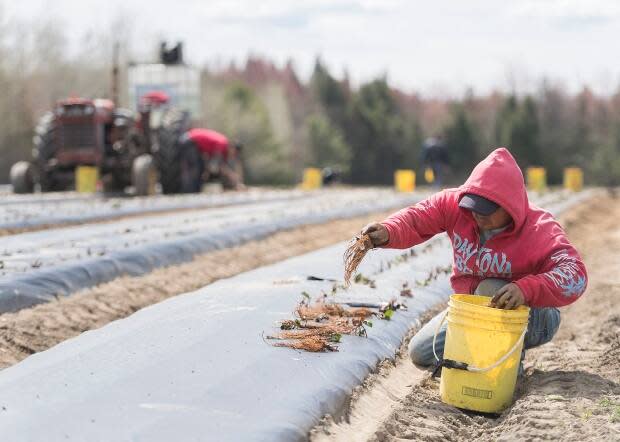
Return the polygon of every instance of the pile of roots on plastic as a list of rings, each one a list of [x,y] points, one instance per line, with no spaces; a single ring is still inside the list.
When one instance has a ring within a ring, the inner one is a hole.
[[[360,235],[362,236],[357,236],[351,240],[344,254],[344,279],[346,287],[350,286],[352,276],[356,271],[359,265],[365,256],[367,252],[373,248],[372,241],[368,235]]]
[[[266,339],[279,341],[272,344],[277,347],[284,347],[313,352],[337,351],[342,335],[367,336],[366,327],[372,327],[372,322],[368,319],[374,314],[369,308],[346,308],[339,304],[325,302],[324,298],[311,304],[309,300],[305,299],[297,307],[294,313],[295,319],[281,321],[279,333],[266,337]]]

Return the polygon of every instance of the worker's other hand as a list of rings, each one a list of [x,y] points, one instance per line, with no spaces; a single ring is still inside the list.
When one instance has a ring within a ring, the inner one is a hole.
[[[379,223],[370,223],[364,227],[361,231],[362,235],[368,235],[372,242],[373,247],[379,247],[384,245],[388,243],[389,239],[389,234],[387,228],[383,225]]]
[[[520,306],[525,304],[525,299],[523,294],[520,288],[515,283],[510,283],[499,289],[494,296],[491,301],[491,306],[503,309],[515,309]]]

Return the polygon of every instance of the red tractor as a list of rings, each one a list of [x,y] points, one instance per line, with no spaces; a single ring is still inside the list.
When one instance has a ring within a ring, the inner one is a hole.
[[[175,193],[178,187],[167,183],[181,179],[170,175],[179,173],[177,153],[173,152],[178,137],[188,129],[190,122],[188,113],[179,111],[168,106],[166,95],[157,91],[144,96],[138,113],[116,107],[112,101],[105,99],[93,99],[72,98],[58,102],[53,110],[42,117],[35,130],[33,156],[33,162],[21,161],[12,166],[10,174],[11,182],[15,193],[31,193],[38,182],[41,192],[66,190],[75,187],[76,168],[80,166],[93,166],[98,168],[103,190],[107,192],[121,192],[131,185],[138,196],[153,193],[157,181],[161,179],[163,193]]]

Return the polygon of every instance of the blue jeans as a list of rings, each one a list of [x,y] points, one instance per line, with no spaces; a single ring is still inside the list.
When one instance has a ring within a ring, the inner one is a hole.
[[[528,327],[524,340],[524,349],[522,355],[522,360],[525,354],[525,350],[542,345],[550,341],[558,330],[560,323],[560,311],[556,308],[530,308]],[[438,325],[446,311],[446,309],[431,319],[411,340],[408,349],[411,360],[417,367],[428,367],[434,365],[436,361],[433,352],[433,337]],[[490,278],[482,281],[476,290],[474,294],[491,296],[502,286],[508,283],[503,280]],[[443,357],[447,324],[443,323],[437,335],[435,348],[439,358]]]

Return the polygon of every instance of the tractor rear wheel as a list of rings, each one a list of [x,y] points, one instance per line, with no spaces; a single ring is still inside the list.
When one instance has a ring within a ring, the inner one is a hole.
[[[160,162],[160,179],[163,194],[186,193],[197,193],[201,191],[202,187],[202,177],[204,170],[204,163],[201,154],[192,142],[182,140],[177,142],[174,148],[170,150],[170,154],[167,158],[167,162],[163,166]]]
[[[34,166],[29,162],[23,161],[19,161],[12,166],[10,170],[10,180],[13,188],[13,192],[19,194],[34,193],[34,172],[33,174]]]
[[[197,172],[190,167],[186,167],[191,160],[187,158],[195,158],[191,152],[188,153],[184,147],[182,136],[190,128],[189,113],[174,110],[169,110],[162,119],[162,124],[157,133],[157,144],[156,157],[162,191],[165,194],[170,194],[194,192],[199,191],[196,175]]]
[[[190,142],[182,144],[179,155],[181,186],[181,193],[199,193],[202,189],[202,177],[204,170],[203,160],[201,154],[194,144]]]
[[[49,169],[48,163],[56,156],[56,145],[54,142],[54,137],[55,129],[53,115],[50,111],[40,119],[35,129],[35,135],[33,139],[34,145],[34,154],[35,166],[37,170],[40,187],[42,192],[57,191],[66,190],[66,185],[63,185],[59,180],[55,179],[53,171]]]

